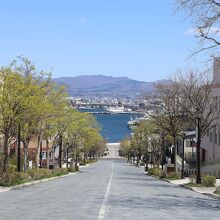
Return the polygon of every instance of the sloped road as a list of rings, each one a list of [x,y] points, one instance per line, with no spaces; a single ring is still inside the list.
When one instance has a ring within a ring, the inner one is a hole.
[[[0,193],[0,219],[9,220],[19,219],[20,220],[29,220],[33,219],[41,220],[60,219],[83,220],[99,220],[104,219],[108,220],[147,219],[151,220],[168,219],[192,219],[209,220],[220,219],[220,201],[196,193],[144,175],[141,168],[134,167],[121,160],[108,160],[101,161],[86,168],[82,168],[80,173],[70,176],[11,191]]]

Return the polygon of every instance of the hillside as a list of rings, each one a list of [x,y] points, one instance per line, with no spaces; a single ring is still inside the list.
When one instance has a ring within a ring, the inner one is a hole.
[[[55,78],[52,80],[61,85],[65,85],[70,96],[103,96],[126,97],[133,97],[138,95],[142,95],[154,91],[154,86],[152,82],[145,82],[133,80],[126,77],[117,77],[98,75],[82,75],[84,76],[69,77],[65,77]]]

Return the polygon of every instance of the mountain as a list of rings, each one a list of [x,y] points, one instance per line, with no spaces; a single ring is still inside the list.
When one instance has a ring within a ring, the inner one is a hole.
[[[70,96],[96,96],[100,97],[100,96],[129,97],[133,97],[139,95],[141,95],[152,92],[155,90],[153,83],[151,82],[136,81],[126,77],[117,77],[98,75],[84,75],[80,76],[72,77],[67,77],[53,78],[53,81],[61,85],[65,85],[68,92]]]

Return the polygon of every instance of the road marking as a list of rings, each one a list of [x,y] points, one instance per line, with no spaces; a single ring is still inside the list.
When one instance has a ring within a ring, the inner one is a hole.
[[[112,163],[112,170],[110,179],[108,184],[107,187],[102,203],[99,213],[98,218],[98,220],[104,219],[106,207],[108,198],[110,191],[111,183],[113,176],[113,161]]]

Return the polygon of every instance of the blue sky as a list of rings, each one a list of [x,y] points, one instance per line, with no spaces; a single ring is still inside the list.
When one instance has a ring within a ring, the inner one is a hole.
[[[199,64],[193,59],[189,59],[190,54],[190,50],[196,48],[196,43],[193,37],[185,32],[191,28],[191,24],[184,20],[182,15],[175,14],[174,0],[149,1],[145,0],[41,0],[34,1],[26,0],[13,1],[11,0],[4,1],[2,0],[0,10],[0,65],[6,65],[18,55],[22,55],[32,60],[39,69],[43,69],[47,71],[52,71],[54,77],[98,74],[116,76],[126,76],[138,80],[149,81],[153,81],[165,78],[174,72],[179,68],[189,68],[194,67]]]

